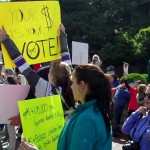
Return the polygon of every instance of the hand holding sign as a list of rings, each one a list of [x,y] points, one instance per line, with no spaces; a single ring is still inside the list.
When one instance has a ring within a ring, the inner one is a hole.
[[[20,144],[19,150],[37,150],[39,149],[35,146],[25,141],[21,141],[23,142]]]
[[[8,119],[8,120],[12,121],[9,123],[14,126],[17,126],[21,124],[20,114],[16,116],[14,116]]]
[[[4,41],[7,37],[7,34],[3,25],[2,28],[0,30],[0,42]]]
[[[58,33],[59,37],[61,34],[60,33],[61,31],[65,33],[65,28],[61,22],[59,29],[58,28]]]
[[[56,96],[50,96],[37,98],[33,100],[24,101],[23,103],[21,102],[18,103],[20,111],[20,113],[23,129],[23,134],[26,140],[34,144],[41,150],[48,150],[52,149],[53,150],[57,149],[57,144],[60,133],[64,125],[64,114],[62,108],[61,100],[59,95],[54,95]],[[27,143],[23,143],[27,146],[29,146],[29,144]],[[30,121],[30,128],[28,127],[29,123]],[[34,149],[28,149],[31,150],[36,150]]]

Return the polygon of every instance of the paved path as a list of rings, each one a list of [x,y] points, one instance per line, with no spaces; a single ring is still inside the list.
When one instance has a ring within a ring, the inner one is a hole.
[[[122,150],[122,145],[126,143],[128,139],[128,137],[123,135],[119,135],[117,138],[113,139],[112,148],[112,150]]]
[[[114,139],[113,140],[112,146],[112,150],[122,150],[122,145],[126,143],[127,139],[127,137],[123,135],[120,135],[120,136]],[[2,142],[3,148],[3,149],[0,148],[0,150],[6,150],[7,150],[8,142],[4,142],[3,144]],[[16,150],[17,150],[20,143],[20,142],[18,139],[16,142]]]

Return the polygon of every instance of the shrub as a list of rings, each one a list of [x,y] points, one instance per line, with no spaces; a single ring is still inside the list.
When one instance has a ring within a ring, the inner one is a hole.
[[[130,73],[132,74],[128,74],[128,83],[131,83],[135,81],[140,80],[145,84],[147,84],[148,77],[148,75],[146,79],[146,74]],[[123,83],[125,80],[124,75],[122,78],[121,76],[120,83]]]
[[[146,79],[146,83],[148,83],[148,74],[139,74]]]

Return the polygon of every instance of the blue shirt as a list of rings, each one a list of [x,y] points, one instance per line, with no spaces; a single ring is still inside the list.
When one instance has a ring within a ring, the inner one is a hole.
[[[150,150],[150,112],[148,113],[140,119],[140,112],[138,111],[134,112],[133,112],[131,116],[128,118],[127,119],[124,124],[122,128],[122,132],[125,134],[130,135],[133,139],[133,141],[138,142],[140,137],[142,136],[142,138],[140,142],[140,150]],[[133,132],[135,128],[136,126],[136,129],[134,134],[133,136]],[[136,121],[140,120],[139,121],[139,122]],[[143,137],[142,135],[143,133]]]
[[[127,90],[127,89],[123,87],[119,87],[119,89],[118,87],[114,97],[115,103],[116,103],[121,106],[124,106],[129,102],[131,95]]]
[[[92,100],[84,104],[82,104],[77,108],[68,121],[63,130],[61,134],[59,139],[58,144],[57,150],[111,150],[112,148],[112,135],[107,133],[104,120],[103,119],[102,115],[98,109],[94,107],[96,103],[96,100]]]

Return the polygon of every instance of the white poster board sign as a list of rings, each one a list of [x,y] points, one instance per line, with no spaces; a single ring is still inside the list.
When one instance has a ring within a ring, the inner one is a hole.
[[[128,74],[128,70],[129,64],[125,62],[123,62],[123,74]]]
[[[86,43],[84,43],[72,41],[72,64],[76,65],[87,64],[88,64],[88,50],[89,52],[88,48],[89,50],[89,45]]]
[[[16,103],[20,100],[24,100],[26,98],[29,91],[30,86],[28,85],[23,85],[25,86],[19,85],[6,85],[0,84],[0,124],[8,124],[11,122],[8,119],[14,116],[17,116],[19,113],[18,104]]]

